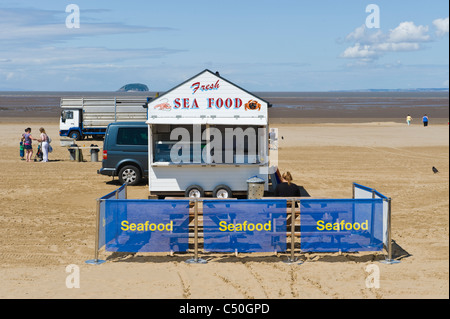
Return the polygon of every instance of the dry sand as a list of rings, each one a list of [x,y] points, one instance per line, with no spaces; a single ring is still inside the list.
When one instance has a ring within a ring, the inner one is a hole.
[[[108,260],[103,265],[85,265],[86,260],[93,258],[95,234],[95,199],[117,188],[118,184],[109,178],[95,173],[102,163],[70,162],[68,151],[59,145],[58,120],[39,118],[4,118],[0,119],[0,172],[1,224],[3,228],[0,234],[0,298],[9,298],[264,298],[277,299],[336,298],[449,298],[449,128],[445,119],[426,128],[416,123],[408,128],[406,124],[393,122],[343,123],[324,123],[288,125],[272,123],[272,127],[278,127],[281,136],[279,166],[281,171],[290,170],[296,182],[304,187],[313,198],[350,198],[352,181],[375,188],[392,199],[394,255],[402,263],[391,265],[378,263],[385,257],[380,253],[308,254],[296,255],[306,262],[301,265],[283,263],[288,255],[254,254],[216,254],[200,255],[209,260],[207,264],[185,264],[192,254],[112,254],[101,251],[100,258]],[[31,126],[36,137],[40,126],[44,126],[53,140],[54,152],[50,154],[50,163],[27,163],[19,159],[19,138],[26,126]],[[67,265],[77,265],[80,270],[80,288],[66,288]],[[369,272],[365,268],[375,264],[380,270],[380,288],[366,288],[366,282]],[[148,190],[146,185],[129,187],[128,198],[147,198]],[[433,175],[431,167],[436,166],[441,173]],[[90,145],[92,141],[78,143]]]

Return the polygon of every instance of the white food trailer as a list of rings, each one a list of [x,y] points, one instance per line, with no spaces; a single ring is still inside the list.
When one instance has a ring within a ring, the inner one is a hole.
[[[266,192],[269,186],[268,111],[269,103],[223,78],[219,74],[205,70],[148,103],[149,149],[149,190],[151,195],[167,196],[172,195],[183,195],[187,197],[201,197],[211,195],[215,197],[230,197],[247,193],[247,180],[255,176],[264,180],[264,188]]]

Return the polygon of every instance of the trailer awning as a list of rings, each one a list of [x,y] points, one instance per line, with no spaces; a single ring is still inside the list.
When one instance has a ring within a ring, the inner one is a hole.
[[[226,117],[200,117],[196,118],[182,117],[165,117],[149,116],[146,122],[148,124],[160,124],[183,125],[207,125],[205,124],[214,125],[253,125],[264,126],[268,125],[266,117],[246,117],[232,117],[234,118]]]

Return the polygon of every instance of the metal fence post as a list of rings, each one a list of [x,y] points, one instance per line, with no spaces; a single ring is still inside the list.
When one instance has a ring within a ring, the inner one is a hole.
[[[392,259],[392,243],[391,224],[391,198],[388,198],[388,239],[387,237],[388,243],[387,250],[388,254],[388,258],[382,261],[379,262],[383,263],[388,264],[393,264],[400,263],[400,261]]]
[[[99,234],[100,228],[100,207],[101,199],[97,199],[96,202],[96,229],[95,240],[94,255],[94,259],[88,260],[86,262],[87,264],[91,264],[96,265],[101,264],[105,262],[105,260],[99,260],[98,257]]]
[[[199,263],[203,264],[207,263],[207,261],[198,257],[198,199],[194,199],[194,257],[195,258],[186,260],[186,263]]]

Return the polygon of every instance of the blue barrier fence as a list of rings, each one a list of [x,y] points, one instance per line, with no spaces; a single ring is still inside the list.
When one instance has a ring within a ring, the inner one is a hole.
[[[98,232],[98,236],[96,246],[97,249],[101,249],[106,243],[106,235],[105,228],[107,219],[106,212],[106,204],[107,200],[116,199],[127,199],[127,189],[125,184],[116,190],[111,192],[97,200],[97,209],[99,215],[97,219],[98,224],[97,226]]]
[[[106,219],[105,228],[105,250],[112,252],[184,252],[188,250],[189,222],[189,200],[175,200],[171,201],[153,200],[105,200]]]
[[[383,229],[382,212],[382,199],[306,199],[300,201],[300,222],[301,252],[346,252],[369,251],[380,251],[383,249],[382,234]]]
[[[209,252],[263,252],[286,251],[286,218],[287,200],[262,200],[238,200],[234,201],[214,200],[203,200],[203,221],[204,251]]]
[[[97,207],[98,213],[96,247],[96,260],[98,260],[98,251],[104,247],[107,252],[187,252],[189,245],[189,235],[193,235],[196,242],[196,251],[199,234],[196,226],[194,234],[189,229],[190,222],[194,219],[197,226],[199,220],[197,212],[201,202],[203,252],[287,252],[288,235],[291,239],[291,255],[294,250],[294,242],[296,237],[300,239],[300,252],[339,252],[380,251],[386,248],[391,256],[390,237],[390,199],[373,189],[353,183],[353,199],[312,199],[308,198],[241,200],[206,199],[154,200],[128,200],[126,185],[98,199]],[[297,225],[299,229],[299,237],[295,231]],[[196,210],[192,217],[192,208]],[[296,216],[300,217],[296,225]]]

